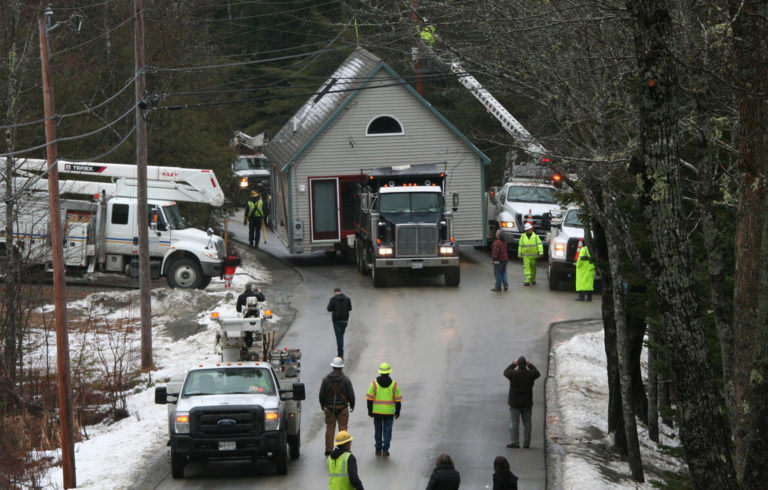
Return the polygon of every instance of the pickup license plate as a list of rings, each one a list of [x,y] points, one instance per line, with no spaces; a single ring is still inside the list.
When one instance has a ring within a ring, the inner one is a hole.
[[[423,262],[412,262],[411,265],[412,269],[423,269]]]
[[[232,451],[236,450],[236,442],[234,441],[220,441],[219,444],[219,451]]]

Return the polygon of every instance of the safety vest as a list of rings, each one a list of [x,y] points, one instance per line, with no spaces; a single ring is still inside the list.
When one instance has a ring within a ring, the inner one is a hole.
[[[594,291],[594,286],[595,266],[590,260],[580,260],[583,258],[592,258],[587,247],[588,246],[582,246],[576,261],[576,282],[575,287],[576,291]]]
[[[398,384],[394,381],[387,387],[380,386],[377,380],[372,381],[367,394],[366,399],[373,402],[372,411],[374,414],[385,415],[393,415],[396,410],[396,403],[401,402],[402,398]]]
[[[329,490],[353,490],[354,488],[350,482],[348,470],[348,460],[351,454],[349,451],[345,452],[339,457],[335,459],[328,457],[329,481]]]
[[[435,34],[434,36],[435,29],[431,24],[421,30],[420,35],[421,40],[425,43],[431,47],[435,44]]]
[[[518,249],[518,257],[538,257],[543,254],[543,245],[538,235],[534,231],[529,238],[525,232],[520,239]]]
[[[258,218],[263,216],[263,200],[259,199],[255,204],[254,201],[248,201],[248,209],[249,207],[248,216],[251,217]]]

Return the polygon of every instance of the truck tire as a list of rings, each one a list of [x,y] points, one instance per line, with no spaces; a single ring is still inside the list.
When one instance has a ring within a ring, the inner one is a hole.
[[[200,289],[203,281],[203,275],[200,266],[192,259],[185,258],[177,260],[171,264],[166,273],[167,282],[171,288],[194,289]]]
[[[378,288],[386,286],[388,281],[389,275],[389,271],[379,270],[378,271],[375,267],[371,269],[371,273],[374,287]]]
[[[553,291],[559,290],[560,286],[560,281],[556,274],[553,272],[551,264],[548,267],[549,289]]]
[[[201,289],[205,289],[211,282],[212,281],[212,277],[210,276],[203,276],[203,278],[202,280],[199,288]]]
[[[371,272],[370,268],[367,265],[369,256],[371,252],[369,248],[365,247],[362,243],[358,246],[359,241],[356,241],[356,247],[359,251],[359,258],[358,269],[363,276],[369,275]]]
[[[445,272],[444,277],[445,285],[449,287],[457,287],[460,282],[460,267],[456,267],[451,269],[450,269]]]
[[[298,459],[300,455],[300,430],[294,435],[288,435],[287,439],[290,451],[290,459],[294,460]]]
[[[184,469],[186,464],[186,460],[185,456],[178,454],[171,446],[171,452],[170,456],[171,462],[171,474],[173,479],[182,479],[184,476]]]
[[[288,461],[287,444],[283,444],[274,454],[272,458],[275,468],[276,474],[281,475],[286,475],[288,471]]]

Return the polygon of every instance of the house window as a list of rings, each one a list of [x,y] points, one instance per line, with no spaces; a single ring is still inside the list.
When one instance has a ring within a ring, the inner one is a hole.
[[[399,121],[393,117],[389,116],[379,116],[371,121],[368,126],[366,133],[366,135],[396,134],[403,134],[404,132],[402,127]]]

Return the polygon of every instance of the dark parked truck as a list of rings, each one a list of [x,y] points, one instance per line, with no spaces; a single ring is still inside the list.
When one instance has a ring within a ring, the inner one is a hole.
[[[169,440],[172,478],[183,478],[185,466],[189,463],[220,459],[238,459],[253,460],[268,458],[274,463],[277,474],[287,474],[288,457],[299,458],[300,438],[300,401],[306,398],[303,383],[293,382],[291,389],[281,389],[281,385],[298,380],[298,369],[285,369],[284,362],[292,362],[281,351],[272,356],[272,362],[222,362],[209,365],[201,365],[188,371],[182,383],[174,383],[156,388],[155,399],[156,404],[168,404]]]
[[[447,286],[459,286],[460,276],[458,245],[453,238],[453,213],[458,209],[458,193],[451,194],[452,210],[446,208],[444,188],[446,174],[433,164],[378,168],[364,173],[356,194],[355,247],[356,262],[362,274],[372,274],[374,287],[380,287],[386,285],[390,276],[397,271],[413,271],[422,274],[443,275]]]

